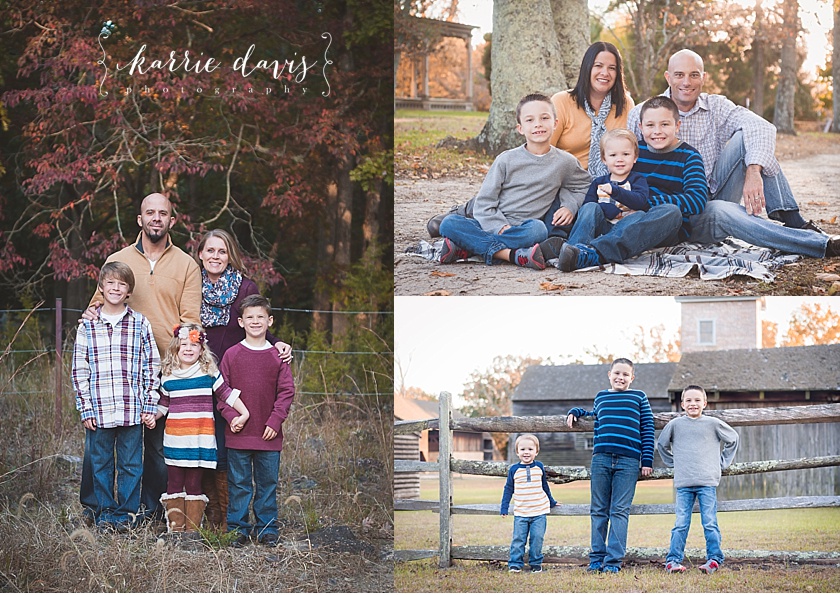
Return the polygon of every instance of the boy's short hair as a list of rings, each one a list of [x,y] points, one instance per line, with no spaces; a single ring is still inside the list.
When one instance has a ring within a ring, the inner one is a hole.
[[[601,159],[603,160],[605,156],[605,146],[608,141],[616,139],[625,139],[631,142],[637,157],[639,156],[638,141],[635,135],[629,129],[623,128],[610,130],[603,134],[600,141],[600,151]]]
[[[528,433],[522,434],[518,436],[514,444],[515,450],[518,450],[519,443],[523,440],[531,440],[535,444],[537,453],[538,453],[540,449],[540,445],[539,440],[536,435]]]
[[[642,122],[646,111],[650,109],[663,108],[670,110],[676,123],[680,121],[679,114],[679,109],[675,102],[669,97],[663,95],[659,95],[650,98],[643,103],[639,115],[640,123]]]
[[[690,385],[685,387],[681,394],[681,402],[684,400],[686,393],[693,390],[698,391],[703,395],[703,399],[707,401],[707,396],[705,390],[701,386],[697,385]]]
[[[127,293],[132,294],[135,286],[135,277],[130,266],[122,262],[116,261],[104,263],[101,269],[98,280],[98,285],[101,289],[105,280],[110,279],[116,279],[126,283],[129,289]]]
[[[611,363],[610,367],[610,371],[618,364],[624,364],[628,365],[633,369],[634,369],[634,365],[632,361],[626,358],[617,358]]]
[[[271,306],[268,299],[260,294],[253,294],[244,298],[240,306],[240,318],[246,308],[257,307],[263,308],[270,317],[271,315]]]
[[[536,101],[547,102],[551,107],[551,113],[556,120],[556,110],[553,103],[549,97],[540,93],[533,93],[527,95],[520,100],[516,108],[516,122],[521,124],[520,119],[521,109],[525,104]]]

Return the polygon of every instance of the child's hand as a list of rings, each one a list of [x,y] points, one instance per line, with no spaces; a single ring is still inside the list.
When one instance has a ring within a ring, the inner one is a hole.
[[[245,423],[242,419],[242,415],[236,417],[231,421],[230,425],[232,433],[237,433],[243,429]]]
[[[560,207],[554,212],[552,219],[552,224],[559,226],[571,224],[574,218],[574,216],[568,208],[564,207]]]
[[[78,322],[81,323],[83,320],[88,321],[93,321],[98,319],[97,308],[102,305],[98,300],[92,304],[82,313],[81,317]]]
[[[147,428],[151,430],[156,427],[156,421],[155,414],[142,414],[141,419],[143,423]]]
[[[604,184],[602,184],[598,185],[598,195],[600,196],[603,194],[609,196],[611,196],[612,192],[612,185],[608,183]]]
[[[575,421],[578,419],[571,414],[569,414],[566,419],[566,426],[570,428],[572,428]]]
[[[96,423],[95,418],[90,418],[83,421],[83,426],[87,429],[91,431],[95,431],[96,429]]]
[[[269,441],[270,440],[274,439],[278,434],[278,432],[267,426],[266,425],[263,436],[263,440]]]
[[[650,476],[653,470],[651,467],[642,467],[641,472],[643,476]]]

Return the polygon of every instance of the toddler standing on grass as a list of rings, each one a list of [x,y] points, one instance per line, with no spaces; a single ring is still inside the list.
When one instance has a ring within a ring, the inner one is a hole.
[[[719,484],[722,470],[732,464],[739,442],[739,437],[736,431],[719,419],[702,415],[707,403],[706,392],[701,386],[689,385],[682,393],[681,404],[687,415],[672,419],[661,432],[656,446],[665,465],[674,468],[675,508],[676,522],[671,534],[670,548],[666,558],[665,568],[668,573],[683,572],[687,569],[682,564],[687,535],[689,531],[694,503],[698,501],[706,544],[706,562],[698,568],[709,575],[713,573],[723,564],[724,556],[720,546],[721,536],[716,517],[717,507],[716,488]]]
[[[516,439],[515,448],[520,461],[509,468],[500,509],[501,516],[507,516],[511,499],[514,499],[514,525],[508,565],[510,572],[522,572],[526,540],[530,543],[529,558],[529,565],[531,572],[542,573],[542,548],[546,527],[546,516],[557,503],[551,495],[543,464],[535,459],[539,451],[539,440],[534,434],[522,434]]]

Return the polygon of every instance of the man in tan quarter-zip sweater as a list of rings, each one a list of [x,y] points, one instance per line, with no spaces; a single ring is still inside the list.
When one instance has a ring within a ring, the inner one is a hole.
[[[169,344],[174,326],[187,322],[200,323],[201,285],[200,270],[195,260],[171,242],[169,232],[176,219],[169,199],[158,193],[152,193],[144,198],[137,221],[141,231],[135,243],[109,256],[106,262],[124,262],[130,266],[136,279],[135,289],[128,300],[129,306],[149,319],[161,356]],[[141,497],[147,515],[160,517],[163,512],[158,498],[166,491],[167,471],[163,458],[162,442],[165,421],[161,418],[154,430],[144,430],[144,464]],[[92,471],[86,447],[80,499],[86,511],[96,505],[92,489]],[[102,302],[102,294],[97,290],[83,316],[92,319],[98,316],[98,307]]]

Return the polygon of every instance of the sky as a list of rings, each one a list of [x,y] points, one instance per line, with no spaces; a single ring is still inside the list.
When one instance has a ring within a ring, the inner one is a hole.
[[[808,55],[804,64],[804,69],[809,72],[815,72],[816,66],[823,67],[826,61],[828,42],[826,35],[833,25],[832,3],[825,0],[800,0],[800,17],[804,27],[808,32],[805,37],[805,43],[808,49]],[[459,0],[459,22],[470,25],[476,25],[481,28],[473,31],[473,44],[477,45],[483,42],[483,34],[492,31],[492,0]],[[589,5],[591,10],[597,13],[603,13],[608,3],[608,0],[590,0]],[[754,6],[756,0],[734,0],[740,4],[747,6]],[[764,5],[770,4],[773,0],[764,0]]]
[[[673,297],[414,297],[396,296],[395,301],[395,386],[417,387],[433,395],[445,390],[455,395],[461,392],[471,373],[489,369],[495,356],[514,355],[544,357],[553,356],[555,363],[560,363],[559,355],[584,356],[583,349],[595,345],[619,354],[632,348],[630,337],[638,324],[648,328],[661,324],[674,334],[680,326],[680,306]],[[839,312],[836,298],[767,297],[763,319],[779,323],[779,336],[784,335],[791,312],[804,303],[834,304],[833,311]]]

